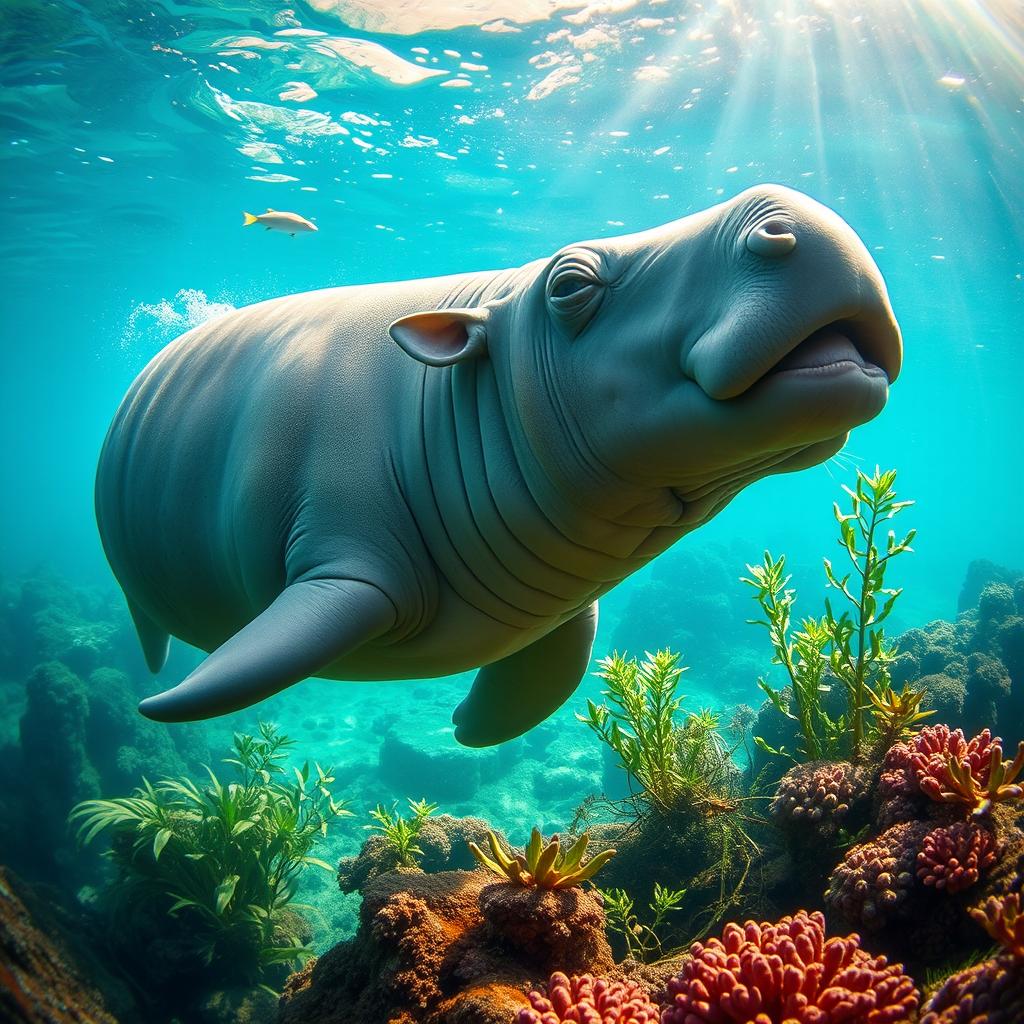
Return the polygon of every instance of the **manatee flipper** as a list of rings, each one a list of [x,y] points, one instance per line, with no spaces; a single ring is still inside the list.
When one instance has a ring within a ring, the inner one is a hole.
[[[598,619],[597,602],[527,647],[501,660],[485,666],[478,672],[469,694],[454,711],[455,737],[460,743],[472,747],[490,746],[519,736],[548,717],[563,704],[578,686],[589,664]]]
[[[205,719],[250,706],[311,675],[343,655],[384,633],[395,622],[394,604],[377,588],[361,581],[322,579],[297,582],[286,588],[267,609],[217,649],[178,686],[143,700],[138,710],[151,719],[168,722]]]
[[[135,627],[147,666],[152,673],[156,674],[163,668],[168,656],[170,640],[170,634],[156,623],[144,612],[132,602],[128,601],[129,611]]]

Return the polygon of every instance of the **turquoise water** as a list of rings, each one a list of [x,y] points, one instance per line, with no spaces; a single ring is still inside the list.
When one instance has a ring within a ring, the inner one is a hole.
[[[900,495],[918,502],[905,518],[920,530],[914,552],[895,569],[904,592],[893,631],[952,615],[968,562],[978,558],[1024,568],[1020,528],[1024,294],[1024,34],[1019,5],[1009,2],[566,3],[550,0],[374,4],[352,0],[148,4],[7,2],[0,12],[4,221],[0,398],[0,579],[55,573],[68,587],[112,589],[92,515],[92,482],[99,446],[122,394],[150,357],[184,330],[230,308],[313,288],[518,265],[575,240],[641,230],[707,207],[761,181],[789,184],[837,210],[862,236],[885,276],[905,340],[905,368],[882,415],[853,434],[844,456],[820,468],[756,483],[715,520],[608,597],[594,653],[677,643],[694,666],[685,688],[694,704],[757,703],[755,655],[726,682],[712,652],[765,651],[763,638],[743,622],[749,600],[737,579],[765,548],[788,553],[811,602],[822,593],[820,561],[836,544],[831,508],[855,465],[898,467]],[[447,747],[449,712],[469,684],[467,678],[387,686],[307,682],[259,708],[300,740],[300,754],[341,765],[358,821],[340,826],[337,851],[359,844],[365,808],[382,799],[425,796],[517,829],[532,820],[557,829],[601,777],[601,761],[592,749],[558,795],[545,788],[542,762],[488,763],[487,782],[468,794],[421,792],[418,783],[377,769],[383,735],[417,733]],[[317,234],[294,237],[242,226],[242,211],[294,210],[318,224]],[[579,697],[552,719],[571,747],[587,747]],[[209,726],[214,748],[258,718],[252,710]],[[22,704],[15,694],[3,736],[13,738]]]

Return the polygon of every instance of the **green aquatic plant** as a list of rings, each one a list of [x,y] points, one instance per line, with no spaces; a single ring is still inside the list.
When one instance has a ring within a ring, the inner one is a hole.
[[[798,759],[811,760],[848,756],[861,761],[874,741],[893,726],[893,714],[906,710],[892,707],[889,667],[896,656],[896,646],[886,640],[882,624],[889,616],[903,589],[886,587],[886,575],[890,560],[913,549],[909,547],[917,531],[911,529],[898,541],[894,530],[888,529],[884,542],[879,537],[886,524],[914,502],[896,500],[896,470],[876,471],[870,476],[858,470],[855,488],[843,487],[851,501],[849,511],[833,506],[840,533],[839,542],[851,565],[842,575],[826,557],[824,567],[828,587],[838,591],[849,606],[838,615],[827,598],[823,617],[805,617],[795,629],[792,621],[797,592],[788,586],[792,577],[785,572],[785,556],[776,559],[766,551],[761,565],[748,565],[749,577],[741,578],[753,591],[764,617],[750,622],[766,627],[774,653],[773,663],[783,666],[790,680],[786,691],[775,690],[762,678],[759,684],[776,710],[799,725],[801,747]],[[834,718],[824,704],[833,679],[845,690],[844,710]],[[902,729],[923,717],[918,699]],[[787,755],[787,751],[770,747],[762,738],[754,740],[769,753]]]
[[[488,843],[492,856],[488,856],[475,842],[468,842],[469,849],[480,864],[512,883],[526,887],[533,886],[552,889],[563,889],[577,886],[593,877],[615,854],[615,850],[602,851],[584,864],[583,860],[590,838],[585,832],[566,850],[562,850],[557,834],[546,844],[538,828],[533,828],[530,840],[523,853],[506,851],[493,831],[488,831]]]
[[[103,831],[111,832],[111,854],[119,874],[109,894],[116,906],[142,912],[158,907],[181,923],[181,938],[207,966],[216,962],[249,978],[258,978],[273,964],[291,964],[310,953],[295,934],[294,919],[287,912],[303,869],[310,864],[333,872],[333,866],[311,855],[335,818],[351,813],[330,791],[335,780],[331,770],[307,764],[288,773],[283,763],[293,742],[273,725],[262,723],[258,735],[235,734],[232,756],[223,762],[233,767],[238,780],[225,782],[207,767],[208,781],[200,785],[187,777],[142,783],[129,798],[85,800],[72,810],[69,821],[78,826],[78,841],[88,845]]]
[[[731,748],[724,739],[718,715],[708,710],[682,714],[683,697],[677,692],[683,669],[679,654],[663,649],[639,661],[617,653],[600,661],[598,675],[607,682],[604,705],[588,701],[588,714],[576,716],[618,755],[619,766],[626,772],[632,792],[625,800],[595,799],[584,803],[577,812],[573,827],[584,826],[598,810],[610,811],[616,817],[625,818],[645,841],[664,844],[667,837],[689,835],[712,855],[690,875],[693,889],[701,889],[709,895],[703,910],[713,919],[744,903],[759,848],[747,826],[760,820],[747,813],[752,801],[760,800],[759,780],[751,780],[749,791],[732,757],[744,738],[740,727]]]
[[[603,693],[608,702],[600,705],[588,700],[588,715],[577,714],[616,754],[635,787],[639,813],[651,812],[665,814],[698,807],[719,791],[731,770],[731,755],[719,731],[719,717],[706,709],[687,715],[682,723],[676,719],[685,698],[677,693],[680,677],[686,669],[679,664],[680,655],[667,649],[647,654],[642,662],[617,652],[599,661],[597,675],[609,685]]]
[[[397,802],[392,807],[390,811],[380,803],[369,813],[376,823],[366,827],[379,832],[384,836],[393,857],[395,864],[402,867],[416,867],[424,851],[418,844],[418,839],[424,823],[428,817],[437,810],[438,804],[428,803],[425,799],[418,801],[408,800],[413,815],[408,819],[399,814]]]
[[[878,735],[878,748],[888,750],[893,744],[914,734],[916,725],[935,714],[934,710],[922,711],[921,707],[927,695],[927,689],[915,689],[905,683],[902,690],[898,692],[890,688],[879,695],[873,691],[869,691],[875,730]]]
[[[660,933],[669,914],[678,910],[688,890],[672,890],[655,882],[652,898],[648,906],[651,915],[649,924],[641,922],[634,910],[634,902],[625,890],[613,888],[599,890],[603,898],[607,929],[623,936],[629,956],[644,963],[650,963],[664,955],[662,939]]]

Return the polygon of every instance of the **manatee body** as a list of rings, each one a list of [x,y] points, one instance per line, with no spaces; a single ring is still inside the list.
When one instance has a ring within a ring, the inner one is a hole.
[[[457,739],[472,746],[496,743],[520,734],[551,714],[576,688],[589,663],[599,597],[717,512],[742,488],[761,477],[815,465],[841,449],[849,430],[880,412],[901,363],[901,340],[881,276],[861,241],[838,215],[798,192],[764,185],[701,213],[640,233],[575,244],[520,268],[404,282],[337,288],[262,302],[193,329],[159,353],[134,382],[117,412],[100,456],[96,488],[97,516],[105,551],[124,591],[151,670],[163,667],[171,634],[212,653],[185,681],[141,703],[142,713],[160,721],[199,720],[248,706],[310,675],[351,680],[421,678],[483,667],[454,717]]]

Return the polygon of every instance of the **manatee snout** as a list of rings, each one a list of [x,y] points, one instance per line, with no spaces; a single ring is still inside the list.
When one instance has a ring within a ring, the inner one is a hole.
[[[888,384],[897,378],[902,362],[902,339],[880,272],[857,234],[834,212],[806,196],[780,187],[767,185],[738,196],[722,215],[729,227],[724,233],[737,236],[728,256],[736,262],[725,310],[685,353],[683,370],[712,400],[726,401],[786,382],[786,399],[799,401],[797,383],[877,414],[885,403]]]

